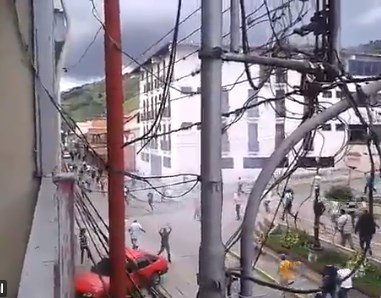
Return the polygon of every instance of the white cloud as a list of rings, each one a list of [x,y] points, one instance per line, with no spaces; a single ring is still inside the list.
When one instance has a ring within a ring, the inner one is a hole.
[[[365,26],[369,26],[381,20],[381,7],[373,7],[365,12],[364,14],[360,15],[361,16],[357,18],[357,24]]]
[[[62,92],[67,91],[75,87],[77,87],[88,83],[90,82],[78,81],[73,79],[69,77],[63,77],[60,82],[60,91]]]

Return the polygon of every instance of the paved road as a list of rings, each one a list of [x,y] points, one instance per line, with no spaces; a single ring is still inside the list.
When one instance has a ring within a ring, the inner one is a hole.
[[[155,212],[151,213],[145,202],[146,195],[141,193],[137,196],[139,200],[133,200],[127,208],[126,217],[126,226],[134,219],[138,219],[147,231],[141,240],[141,248],[155,252],[159,247],[159,236],[157,232],[160,227],[169,224],[173,227],[173,232],[171,236],[171,245],[173,260],[170,271],[164,281],[165,288],[170,292],[173,297],[194,297],[197,290],[196,277],[198,265],[198,252],[200,237],[200,229],[199,222],[193,220],[193,199],[191,194],[182,200],[177,202],[157,203]],[[223,237],[225,241],[235,231],[239,224],[234,218],[234,210],[231,195],[235,190],[229,188],[225,197],[223,217]],[[108,216],[107,211],[107,198],[98,192],[91,192],[91,200],[99,211],[103,218],[107,221]],[[262,255],[257,266],[276,278],[277,265],[272,258]],[[309,192],[311,186],[305,185],[301,187],[294,187],[295,193],[295,206],[305,199]],[[281,297],[281,294],[277,291],[262,287],[256,286],[256,293],[261,297]],[[295,287],[304,289],[315,288],[317,286],[306,279],[301,277],[295,282]],[[312,218],[312,207],[309,201],[300,210],[300,217]],[[236,266],[238,261],[230,256],[227,261],[228,265]],[[239,242],[232,250],[239,252]],[[129,239],[128,234],[126,240],[128,245]],[[265,213],[261,210],[261,214]]]
[[[141,239],[141,248],[145,249],[152,252],[156,252],[159,248],[159,240],[158,229],[167,224],[173,226],[173,231],[171,236],[172,262],[170,270],[164,280],[165,288],[170,292],[173,297],[194,297],[197,290],[196,275],[198,268],[198,253],[200,238],[200,222],[193,220],[193,202],[192,198],[179,202],[157,203],[155,212],[151,213],[148,207],[144,201],[145,196],[142,196],[140,201],[133,200],[128,207],[126,214],[126,226],[134,219],[138,219],[147,232]],[[225,241],[229,238],[232,233],[238,228],[240,222],[235,220],[234,207],[231,199],[227,198],[224,205],[223,220],[223,237]],[[106,221],[108,217],[107,212],[107,198],[98,192],[93,192],[90,196],[91,200]],[[276,277],[277,265],[271,257],[267,256],[261,256],[258,267]],[[257,297],[281,297],[281,292],[259,286],[255,286],[255,289]],[[316,288],[316,285],[303,278],[299,278],[294,287],[305,288]],[[227,261],[227,265],[235,267],[238,265],[238,261],[233,257],[228,254]],[[239,243],[233,247],[234,251],[239,252]],[[129,243],[129,237],[126,233],[126,238],[127,246]],[[263,279],[262,275],[255,273],[258,277]]]

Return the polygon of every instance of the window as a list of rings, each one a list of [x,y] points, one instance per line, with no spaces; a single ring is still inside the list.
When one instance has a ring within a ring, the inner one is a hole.
[[[224,130],[221,137],[221,149],[223,153],[229,153],[230,151],[230,144],[229,135],[227,130]]]
[[[320,127],[322,131],[331,131],[331,124],[329,123],[325,123],[327,124],[324,124]]]
[[[155,96],[154,103],[155,107],[154,105],[154,117],[156,117],[158,113],[158,100],[157,96]]]
[[[259,150],[258,131],[258,124],[256,123],[248,123],[248,151],[252,153],[257,153]]]
[[[163,157],[163,166],[166,168],[171,168],[171,158],[169,157]]]
[[[192,87],[186,86],[182,87],[180,87],[181,92],[185,94],[192,94],[193,92],[193,91]]]
[[[340,98],[341,100],[342,96],[342,91],[338,90],[337,92],[336,90],[336,98]]]
[[[138,267],[136,263],[132,261],[127,261],[126,266],[126,270],[128,273],[132,273],[138,270]]]
[[[327,90],[322,92],[322,97],[325,98],[331,98],[332,96],[332,91]]]
[[[222,113],[226,113],[229,112],[230,107],[228,106],[230,106],[229,97],[229,92],[226,90],[222,90],[222,96],[221,105]]]
[[[139,258],[141,259],[137,259],[137,261],[136,261],[138,269],[142,269],[150,265],[150,262],[148,258]]]
[[[344,131],[345,129],[345,125],[342,123],[337,123],[336,126],[336,131]]]
[[[278,148],[279,146],[285,138],[285,124],[283,123],[277,123],[275,127],[275,148]]]
[[[286,83],[287,81],[287,70],[282,68],[277,68],[275,71],[275,79],[276,83]]]
[[[278,89],[280,90],[276,90],[276,95],[275,93],[276,98],[275,105],[275,110],[276,118],[284,118],[286,115],[285,96],[285,91],[282,89]]]
[[[180,126],[180,128],[185,129],[185,128],[190,129],[191,129],[192,123],[193,122],[182,122]]]
[[[361,125],[350,125],[348,126],[349,134],[349,139],[348,143],[351,144],[366,144],[368,135],[367,130],[367,128]]]
[[[249,89],[248,92],[248,101],[250,100],[249,106],[250,105],[254,105],[252,104],[258,103],[258,92],[252,89]],[[260,116],[259,110],[259,106],[255,106],[247,110],[247,116],[251,118],[256,118]]]
[[[313,134],[314,133],[310,132],[309,133],[308,132],[303,140],[303,149],[306,151],[313,151],[314,149],[314,141]]]
[[[381,74],[381,61],[364,61],[352,59],[348,61],[348,70],[352,75],[363,76],[376,76],[380,74]]]
[[[168,95],[166,105],[166,107],[164,109],[163,117],[168,118],[172,117],[171,116],[171,104],[169,96],[169,93]]]

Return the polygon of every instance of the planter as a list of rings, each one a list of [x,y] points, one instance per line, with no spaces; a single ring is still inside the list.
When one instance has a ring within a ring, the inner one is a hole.
[[[351,260],[351,256],[348,255],[336,250],[325,247],[324,251],[313,251],[306,246],[304,241],[303,245],[297,244],[289,248],[285,247],[282,243],[283,232],[279,231],[278,233],[274,233],[269,236],[266,243],[267,247],[279,254],[285,254],[292,256],[296,259],[301,261],[309,268],[317,273],[321,274],[324,266],[333,264],[341,266],[345,266]],[[361,274],[353,279],[353,285],[355,289],[370,297],[381,297],[381,270],[373,265],[368,264],[365,270],[359,270]],[[303,240],[306,236],[303,233]]]

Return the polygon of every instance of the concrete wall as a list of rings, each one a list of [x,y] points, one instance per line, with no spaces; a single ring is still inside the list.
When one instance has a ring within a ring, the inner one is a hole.
[[[15,26],[14,13],[11,5],[12,1],[0,1],[0,101],[0,147],[0,188],[1,192],[0,205],[0,237],[1,241],[0,252],[1,257],[0,272],[1,279],[7,279],[9,283],[9,297],[16,297],[20,273],[23,262],[25,248],[27,243],[36,196],[38,182],[32,177],[35,170],[34,143],[34,103],[33,76],[27,63],[27,59],[18,39],[18,33]],[[19,17],[20,30],[30,49],[34,49],[31,42],[32,27],[31,12],[31,1],[17,1],[17,9]]]

